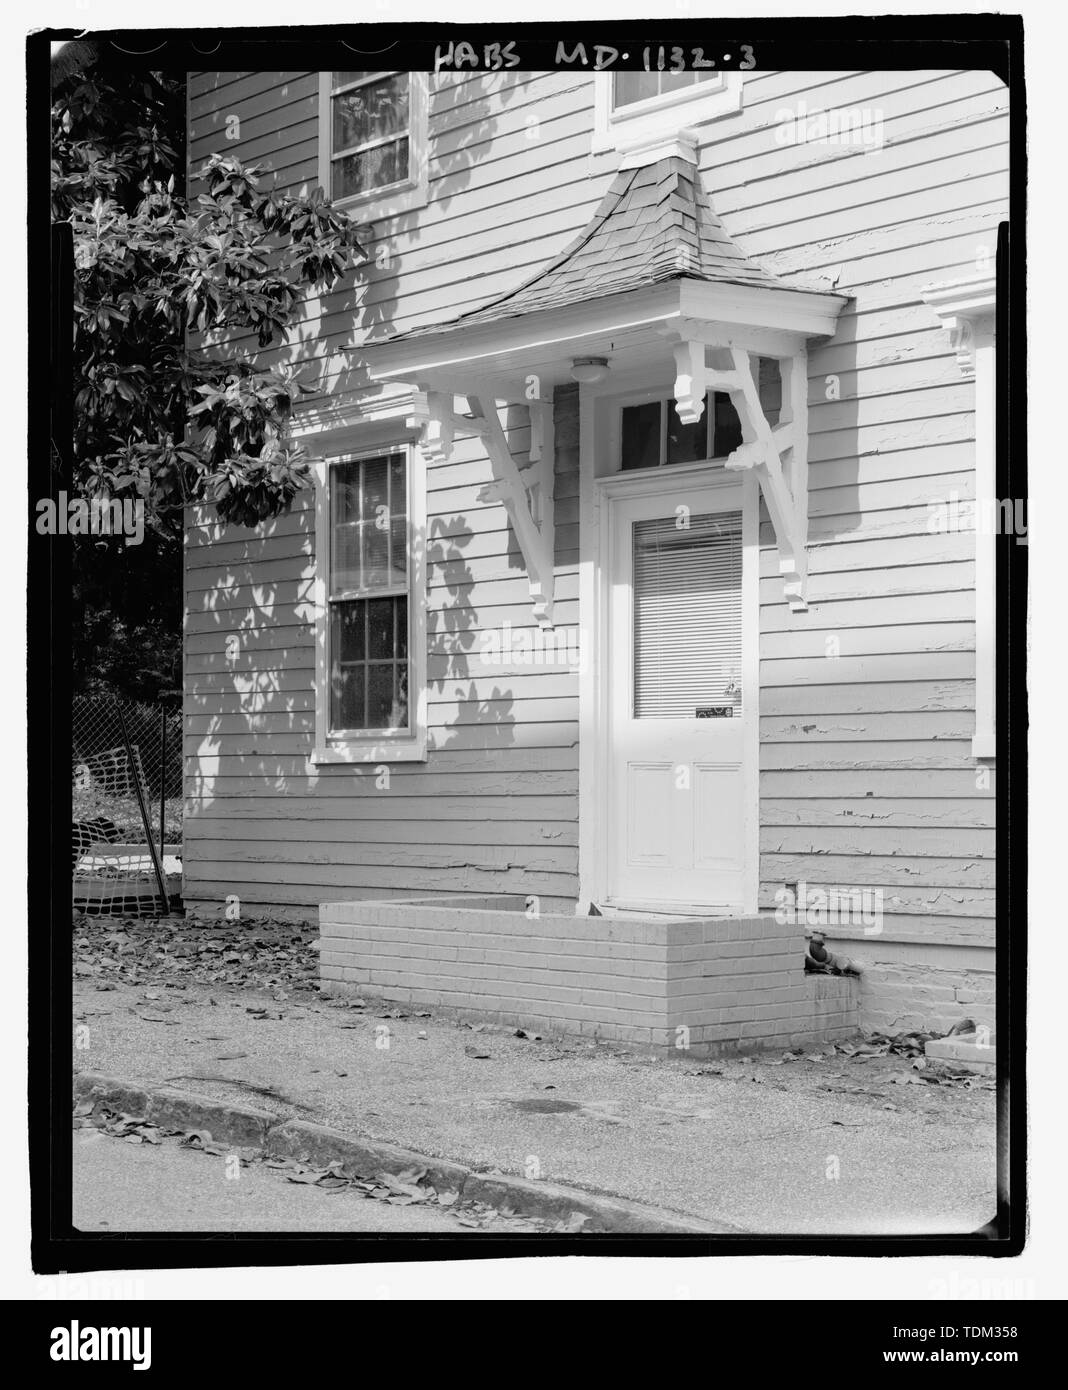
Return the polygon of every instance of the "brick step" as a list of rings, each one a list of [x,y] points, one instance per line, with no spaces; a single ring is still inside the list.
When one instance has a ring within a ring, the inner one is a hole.
[[[950,1064],[956,1067],[983,1074],[994,1074],[996,1069],[996,1033],[992,1030],[982,1030],[981,1032],[963,1033],[927,1042],[924,1049],[926,1058]]]

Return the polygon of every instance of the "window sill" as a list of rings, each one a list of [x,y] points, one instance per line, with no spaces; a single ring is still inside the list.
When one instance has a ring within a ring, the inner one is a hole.
[[[339,765],[388,764],[404,762],[427,762],[426,737],[402,741],[385,741],[374,743],[339,743],[315,748],[309,759],[313,765]]]
[[[335,209],[346,213],[362,223],[370,224],[426,206],[428,202],[428,188],[424,179],[408,187],[391,190],[380,196],[372,194],[362,194],[333,199],[332,204]]]
[[[632,110],[611,107],[611,73],[597,73],[595,77],[595,124],[591,149],[594,154],[615,151],[625,155],[650,142],[671,141],[687,127],[699,126],[736,113],[743,108],[742,73],[724,73],[722,84],[701,84],[666,98],[642,103]]]
[[[972,757],[978,760],[994,760],[996,756],[996,738],[994,734],[975,735],[972,740]]]

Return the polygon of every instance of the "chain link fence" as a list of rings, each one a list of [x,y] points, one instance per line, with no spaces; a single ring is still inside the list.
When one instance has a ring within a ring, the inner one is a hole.
[[[72,714],[72,870],[74,909],[93,915],[150,916],[168,912],[181,894],[182,772],[182,717],[177,709],[109,698],[75,697]]]

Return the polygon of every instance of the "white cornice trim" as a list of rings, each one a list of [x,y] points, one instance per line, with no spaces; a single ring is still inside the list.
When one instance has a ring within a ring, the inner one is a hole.
[[[732,327],[758,328],[807,337],[831,336],[848,297],[840,294],[753,285],[735,285],[680,278],[605,298],[471,325],[453,322],[432,333],[353,345],[346,350],[367,367],[371,381],[426,381],[434,388],[433,374],[476,367],[481,375],[494,371],[497,360],[508,354],[552,353],[572,357],[586,353],[586,344],[644,328],[652,332],[679,327],[686,319],[685,332],[691,339],[702,336],[695,321],[704,320],[707,327],[706,341],[722,341]]]
[[[930,284],[921,288],[919,292],[922,299],[938,316],[944,328],[948,329],[960,369],[966,375],[973,375],[975,370],[975,341],[977,331],[993,332],[996,303],[996,277],[992,269],[967,276]]]
[[[976,316],[994,311],[996,307],[996,275],[992,269],[964,277],[933,283],[921,288],[920,295],[940,316],[944,314]]]

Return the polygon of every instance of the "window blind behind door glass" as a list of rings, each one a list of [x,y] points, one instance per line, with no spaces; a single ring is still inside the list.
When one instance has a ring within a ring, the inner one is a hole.
[[[679,529],[675,516],[636,522],[633,529],[633,652],[634,714],[636,718],[709,718],[726,706],[733,718],[741,715],[742,602],[742,516],[739,510],[690,517],[688,528]]]

